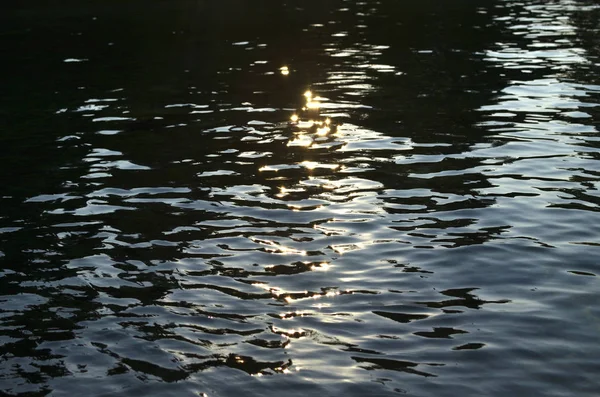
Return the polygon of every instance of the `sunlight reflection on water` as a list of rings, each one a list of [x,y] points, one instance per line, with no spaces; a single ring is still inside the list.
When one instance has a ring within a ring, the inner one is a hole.
[[[364,395],[595,395],[594,376],[598,369],[597,297],[598,219],[598,54],[594,32],[598,6],[564,0],[552,2],[429,3],[420,5],[368,1],[288,4],[146,3],[147,13],[98,5],[92,18],[84,6],[49,14],[31,8],[28,20],[16,14],[12,23],[29,28],[0,31],[0,42],[28,51],[40,40],[57,51],[35,65],[24,51],[8,88],[10,125],[0,146],[6,180],[0,228],[0,355],[0,393],[207,395]],[[44,68],[48,74],[38,77],[27,70]],[[27,107],[21,92],[31,93]],[[51,45],[54,34],[62,45]]]

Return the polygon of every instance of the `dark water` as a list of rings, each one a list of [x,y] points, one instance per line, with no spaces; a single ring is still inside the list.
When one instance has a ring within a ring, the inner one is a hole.
[[[26,1],[0,5],[1,90],[0,105],[0,394],[12,396],[309,396],[598,396],[600,365],[600,111],[600,8],[589,1],[222,1],[122,1]]]

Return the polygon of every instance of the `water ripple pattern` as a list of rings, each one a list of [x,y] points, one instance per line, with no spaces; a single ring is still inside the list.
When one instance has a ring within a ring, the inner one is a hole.
[[[599,142],[598,7],[591,2],[427,1],[422,4],[371,1],[291,2],[143,2],[135,0],[118,9],[97,3],[50,11],[42,2],[11,8],[0,32],[0,42],[16,54],[7,66],[15,78],[7,83],[0,140],[3,188],[0,195],[0,394],[11,396],[88,395],[232,396],[236,395],[417,396],[594,396],[598,391],[600,311],[597,306],[600,247]],[[41,44],[39,66],[29,55]]]

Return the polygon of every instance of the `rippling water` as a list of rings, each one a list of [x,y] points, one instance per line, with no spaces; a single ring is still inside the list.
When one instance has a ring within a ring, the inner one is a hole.
[[[129,1],[125,2],[65,1],[59,7],[39,1],[0,6],[0,43],[3,49],[0,118],[0,395],[83,395],[232,396],[236,395],[331,396],[595,396],[600,385],[600,284],[600,150],[599,7],[587,1],[294,1]]]

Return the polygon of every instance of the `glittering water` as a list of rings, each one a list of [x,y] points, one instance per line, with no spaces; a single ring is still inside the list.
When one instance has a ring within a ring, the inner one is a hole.
[[[375,1],[131,1],[118,3],[66,1],[60,8],[41,2],[0,6],[0,44],[4,49],[0,111],[0,395],[82,395],[233,396],[237,395],[328,396],[597,396],[600,347],[599,271],[600,243],[600,176],[598,6],[584,1],[521,2],[468,0],[411,2]]]

